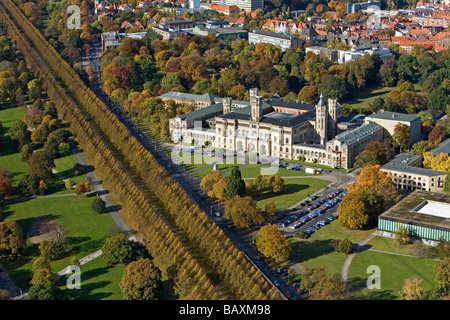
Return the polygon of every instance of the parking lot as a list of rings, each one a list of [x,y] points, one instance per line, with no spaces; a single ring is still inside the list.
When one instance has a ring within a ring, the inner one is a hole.
[[[310,197],[293,209],[286,211],[279,216],[277,224],[279,228],[287,237],[294,236],[302,231],[307,234],[311,234],[332,221],[338,217],[337,209],[342,198],[346,193],[341,187],[341,189],[329,190],[326,194],[319,196],[314,196]]]

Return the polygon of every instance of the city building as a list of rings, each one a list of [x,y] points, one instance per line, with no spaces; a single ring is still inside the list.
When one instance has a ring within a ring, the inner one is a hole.
[[[248,12],[250,11],[254,11],[258,9],[264,9],[264,0],[220,0],[216,1],[212,1],[213,3],[221,5],[232,6],[237,6],[240,10],[244,10]]]
[[[407,114],[382,110],[381,110],[376,113],[369,115],[364,119],[365,123],[371,122],[375,122],[381,125],[388,131],[391,136],[393,136],[396,125],[400,123],[405,124],[410,127],[410,146],[417,142],[421,140],[421,123],[420,119],[417,115],[411,114]]]
[[[141,39],[145,37],[146,33],[147,32],[128,33],[108,32],[104,32],[101,36],[101,40],[102,50],[104,51],[109,48],[112,47],[116,47],[120,45],[123,39],[128,38]]]
[[[368,2],[354,3],[348,2],[347,1],[345,5],[347,14],[351,14],[357,12],[361,10],[366,10],[370,8],[370,9],[375,10],[380,10],[381,8],[381,2],[379,1],[375,1],[369,0]]]
[[[257,29],[248,33],[248,39],[250,44],[269,43],[275,46],[280,46],[283,52],[290,48],[295,48],[303,45],[304,41],[299,38],[282,34]]]
[[[419,167],[422,163],[422,157],[406,153],[404,153],[397,156],[389,162],[381,167],[381,170],[387,173],[391,177],[392,181],[397,188],[401,190],[420,190],[434,192],[443,191],[446,177],[448,173],[446,172],[433,170]]]
[[[422,240],[425,244],[435,245],[442,241],[450,241],[450,195],[443,193],[437,193],[420,190],[416,190],[407,196],[378,217],[378,228],[383,236],[394,237],[395,232],[398,232],[400,228],[407,228],[411,237]]]
[[[213,10],[223,14],[228,15],[238,13],[240,12],[240,8],[238,6],[234,5],[220,5],[212,3],[208,8],[211,10]]]
[[[237,38],[247,38],[248,31],[240,27],[216,27],[210,28],[202,26],[195,26],[192,31],[193,34],[203,36],[211,35],[215,35],[218,39],[224,39],[228,37]]]

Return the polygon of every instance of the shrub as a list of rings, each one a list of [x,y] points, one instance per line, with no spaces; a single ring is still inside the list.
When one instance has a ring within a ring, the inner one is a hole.
[[[352,243],[350,240],[346,239],[340,241],[336,249],[337,252],[348,254],[351,252],[352,247]]]
[[[96,199],[92,201],[91,207],[94,211],[94,212],[98,214],[105,213],[107,212],[106,205],[105,201],[99,198]]]

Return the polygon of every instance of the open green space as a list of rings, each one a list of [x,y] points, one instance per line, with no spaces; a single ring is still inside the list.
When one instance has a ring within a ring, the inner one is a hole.
[[[383,300],[392,300],[401,298],[398,293],[402,288],[405,280],[413,276],[417,276],[423,279],[422,286],[427,291],[435,287],[434,276],[433,270],[437,261],[397,255],[370,251],[365,251],[355,255],[350,266],[348,278],[349,298],[354,299]],[[380,289],[367,289],[367,278],[372,275],[374,271],[367,273],[367,268],[373,265],[380,267]]]
[[[305,166],[318,168],[330,170],[343,172],[348,173],[346,172],[350,172],[354,169],[349,169],[335,168],[328,166],[314,163],[297,160],[289,159],[283,159],[279,161],[290,163],[293,164],[297,164]]]
[[[379,97],[384,99],[392,90],[396,89],[396,87],[369,86],[366,86],[359,91],[356,98],[348,102],[354,108],[360,110],[360,112],[364,112],[369,104],[373,102],[377,98]]]
[[[21,153],[16,151],[13,147],[12,142],[9,135],[9,130],[12,125],[18,120],[22,120],[27,110],[25,107],[9,107],[11,108],[1,109],[0,112],[0,120],[6,132],[3,142],[2,148],[0,154],[0,168],[6,168],[11,174],[14,180],[14,185],[16,187],[22,176],[26,171],[26,166],[21,160]]]
[[[333,241],[332,239],[324,240],[312,240],[308,239],[290,238],[291,252],[291,257],[296,261],[300,263],[302,267],[317,267],[324,266],[328,276],[332,276],[336,273],[340,273],[344,262],[347,256],[345,254],[336,252],[332,247]]]
[[[311,176],[312,174],[307,173],[299,171],[285,169],[283,168],[271,167],[267,165],[255,164],[248,164],[240,169],[242,178],[253,178],[259,174],[268,175],[275,175],[283,177],[300,176]],[[266,174],[264,169],[268,169]]]
[[[103,258],[100,256],[81,266],[80,267],[81,277],[80,289],[67,289],[67,281],[68,277],[63,277],[60,281],[64,300],[122,300],[122,293],[119,284],[122,278],[124,270],[126,266],[121,264],[109,266],[105,263]]]
[[[336,272],[340,273],[344,262],[347,257],[346,254],[335,252],[332,246],[335,240],[341,240],[346,238],[353,242],[357,242],[365,238],[373,232],[373,229],[364,231],[358,230],[353,230],[343,227],[338,224],[338,220],[335,220],[315,232],[307,239],[302,239],[295,237],[290,239],[291,248],[292,250],[291,254],[292,258],[303,266],[316,267],[324,266],[329,276],[333,276]]]
[[[277,209],[286,209],[294,205],[332,182],[326,180],[311,178],[294,178],[290,179],[284,179],[285,185],[281,193],[277,194],[272,192],[260,193],[253,192],[248,195],[257,201],[257,204],[263,211],[269,199],[273,199]],[[250,182],[248,179],[246,182]]]
[[[103,214],[99,215],[94,213],[90,206],[95,197],[80,196],[74,195],[74,196],[31,199],[31,200],[14,203],[6,204],[3,212],[4,218],[17,221],[21,226],[26,234],[38,219],[57,220],[64,228],[65,232],[64,234],[69,242],[71,249],[70,256],[56,261],[52,261],[51,265],[55,273],[70,265],[73,257],[79,259],[87,255],[100,249],[108,235],[107,230],[109,226],[115,223],[109,214]],[[27,288],[32,275],[32,264],[39,255],[38,245],[27,242],[29,246],[26,259],[7,265],[8,271],[18,286],[22,288]]]
[[[55,159],[54,164],[55,162],[55,168],[53,168],[66,178],[70,178],[75,184],[85,181],[86,177],[86,174],[76,175],[74,173],[74,166],[77,162],[75,156],[71,151],[70,153],[59,158]]]

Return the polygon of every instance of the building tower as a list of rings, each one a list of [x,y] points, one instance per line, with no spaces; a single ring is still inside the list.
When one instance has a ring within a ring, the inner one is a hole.
[[[231,106],[232,98],[230,97],[224,97],[226,98],[222,98],[223,108],[223,114],[227,114],[231,112]]]
[[[320,138],[320,144],[323,145],[328,141],[327,137],[328,125],[328,110],[327,106],[324,101],[322,93],[319,100],[319,101],[316,105],[316,112],[315,129],[318,134]]]
[[[258,122],[261,120],[262,116],[262,97],[258,95],[258,88],[254,88],[249,90],[250,95],[251,115],[251,121],[254,122]]]
[[[329,116],[328,123],[328,140],[332,139],[336,136],[338,132],[338,128],[337,124],[339,119],[343,116],[343,110],[342,105],[340,105],[337,101],[337,99],[330,99],[332,98],[328,99],[328,112]]]

